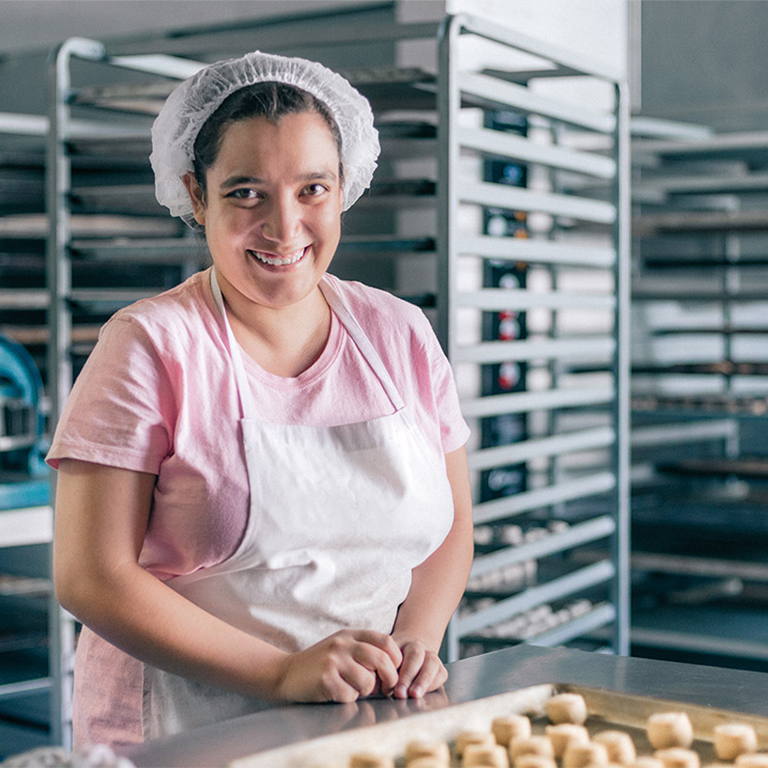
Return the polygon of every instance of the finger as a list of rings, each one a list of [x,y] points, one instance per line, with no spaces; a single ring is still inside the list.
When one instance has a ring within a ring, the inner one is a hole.
[[[424,662],[425,656],[425,650],[422,645],[412,643],[405,646],[403,653],[404,658],[399,670],[399,677],[394,690],[395,697],[400,698],[407,698],[413,682],[420,671]]]
[[[398,672],[390,656],[379,648],[367,643],[359,643],[353,651],[352,656],[354,661],[376,674],[380,683],[381,691],[387,695],[393,690],[398,680]]]
[[[400,648],[391,636],[371,630],[357,630],[354,634],[355,639],[362,642],[367,643],[381,649],[389,656],[396,668],[401,665],[403,658]]]
[[[341,679],[355,691],[355,698],[364,697],[371,695],[375,689],[377,681],[377,677],[374,671],[350,659],[351,663],[339,670]]]
[[[409,689],[409,694],[415,698],[419,698],[425,694],[438,688],[447,680],[447,671],[438,656],[433,654],[427,654],[420,670],[414,679]]]
[[[321,679],[321,686],[323,693],[323,700],[338,703],[350,703],[356,701],[359,696],[358,690],[352,685],[340,674],[338,670],[334,670],[323,675]]]

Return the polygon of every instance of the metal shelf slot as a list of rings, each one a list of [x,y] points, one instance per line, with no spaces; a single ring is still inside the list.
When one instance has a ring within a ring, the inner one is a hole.
[[[569,479],[562,483],[516,494],[516,495],[478,504],[474,508],[474,519],[476,524],[485,524],[515,516],[530,511],[578,499],[609,492],[615,487],[615,478],[612,472],[602,472],[584,477]]]
[[[612,579],[615,574],[614,564],[607,560],[594,564],[539,586],[530,587],[518,595],[498,602],[493,606],[456,619],[459,635],[470,634],[490,625],[501,621],[536,606],[561,599]]]
[[[458,131],[458,141],[462,148],[474,150],[484,156],[515,160],[543,165],[551,168],[588,174],[603,179],[609,180],[615,177],[616,165],[612,159],[584,152],[560,148],[556,146],[536,145],[525,139],[491,130],[460,127]]]
[[[549,409],[568,408],[587,405],[604,405],[612,402],[616,391],[611,387],[593,387],[589,388],[566,390],[532,391],[504,395],[490,396],[461,401],[462,412],[467,417],[484,417],[506,413],[517,413]]]
[[[525,361],[537,359],[545,359],[576,360],[582,362],[605,362],[615,353],[616,341],[613,337],[597,337],[595,338],[539,339],[505,342],[490,342],[480,345],[459,347],[454,351],[453,361],[459,363],[488,363],[515,360]]]
[[[611,446],[617,438],[613,429],[605,427],[586,430],[582,430],[567,434],[527,440],[519,443],[469,452],[469,464],[471,470],[489,469],[499,465],[524,462],[535,458],[557,456],[577,451],[583,451]]]
[[[459,235],[456,242],[457,253],[464,255],[474,255],[503,260],[530,262],[536,264],[555,264],[603,268],[612,266],[615,262],[616,252],[612,247],[583,246],[537,239],[523,239],[507,237],[496,237],[484,235]]]
[[[544,557],[571,549],[579,545],[596,541],[611,535],[615,530],[615,523],[610,516],[605,515],[570,527],[563,532],[549,534],[546,538],[512,547],[507,548],[491,554],[476,557],[471,570],[470,579],[480,576],[506,566]]]
[[[601,114],[550,99],[531,92],[527,87],[503,81],[486,75],[472,74],[465,74],[460,77],[460,86],[462,94],[465,98],[471,97],[476,104],[496,108],[506,108],[513,107],[524,112],[531,113],[554,119],[568,124],[602,133],[610,133],[616,128],[616,117],[610,113]]]
[[[568,217],[601,224],[612,224],[616,217],[616,210],[614,206],[606,202],[562,194],[533,192],[496,183],[478,182],[467,182],[459,192],[460,201],[490,207],[498,207],[512,210],[549,213],[554,216]]]

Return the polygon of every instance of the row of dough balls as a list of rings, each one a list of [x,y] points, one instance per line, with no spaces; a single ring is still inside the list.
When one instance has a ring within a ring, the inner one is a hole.
[[[490,731],[461,731],[456,738],[455,749],[462,768],[507,768],[510,764],[515,768],[557,768],[557,759],[564,768],[701,768],[698,753],[689,749],[693,741],[693,729],[687,714],[680,712],[657,713],[649,717],[646,728],[648,738],[655,751],[653,757],[638,757],[632,740],[628,733],[617,730],[608,730],[597,733],[591,740],[584,725],[588,714],[586,703],[581,694],[563,693],[549,698],[545,711],[551,724],[545,727],[546,735],[533,735],[529,718],[521,714],[494,718]],[[714,728],[714,743],[717,756],[721,761],[735,761],[737,768],[768,768],[768,753],[756,753],[757,741],[753,727],[740,723],[725,723]],[[451,755],[447,743],[415,740],[406,745],[405,762],[407,768],[449,768]],[[350,758],[349,768],[392,768],[394,761],[390,758],[370,753],[357,753]],[[722,768],[715,764],[707,768]]]
[[[693,727],[685,712],[666,712],[650,715],[647,724],[647,733],[649,741],[657,751],[669,754],[669,765],[665,764],[665,768],[697,768],[699,764],[698,755],[689,748],[693,742]],[[735,722],[727,722],[713,727],[713,742],[717,758],[722,761],[734,761],[739,768],[768,768],[768,753],[757,753],[757,737],[753,727],[747,724]]]

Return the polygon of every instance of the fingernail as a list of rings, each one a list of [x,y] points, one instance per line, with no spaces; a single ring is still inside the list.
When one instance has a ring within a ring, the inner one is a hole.
[[[400,698],[407,698],[408,694],[407,689],[405,685],[397,685],[394,690],[395,697]]]
[[[411,695],[415,698],[420,698],[423,694],[423,689],[419,686],[415,686],[411,691]]]

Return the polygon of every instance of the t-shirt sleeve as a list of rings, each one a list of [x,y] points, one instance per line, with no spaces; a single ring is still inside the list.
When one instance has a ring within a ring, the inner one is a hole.
[[[60,458],[70,458],[125,469],[158,474],[162,460],[172,451],[175,399],[167,366],[143,328],[131,318],[117,316],[109,321],[102,330],[98,341],[76,381],[66,402],[46,460],[52,467],[58,468]]]
[[[461,412],[460,403],[452,368],[428,320],[424,317],[424,327],[422,331],[426,355],[430,366],[430,380],[435,406],[439,421],[441,441],[444,453],[449,453],[462,447],[468,440],[470,433],[469,427]]]

